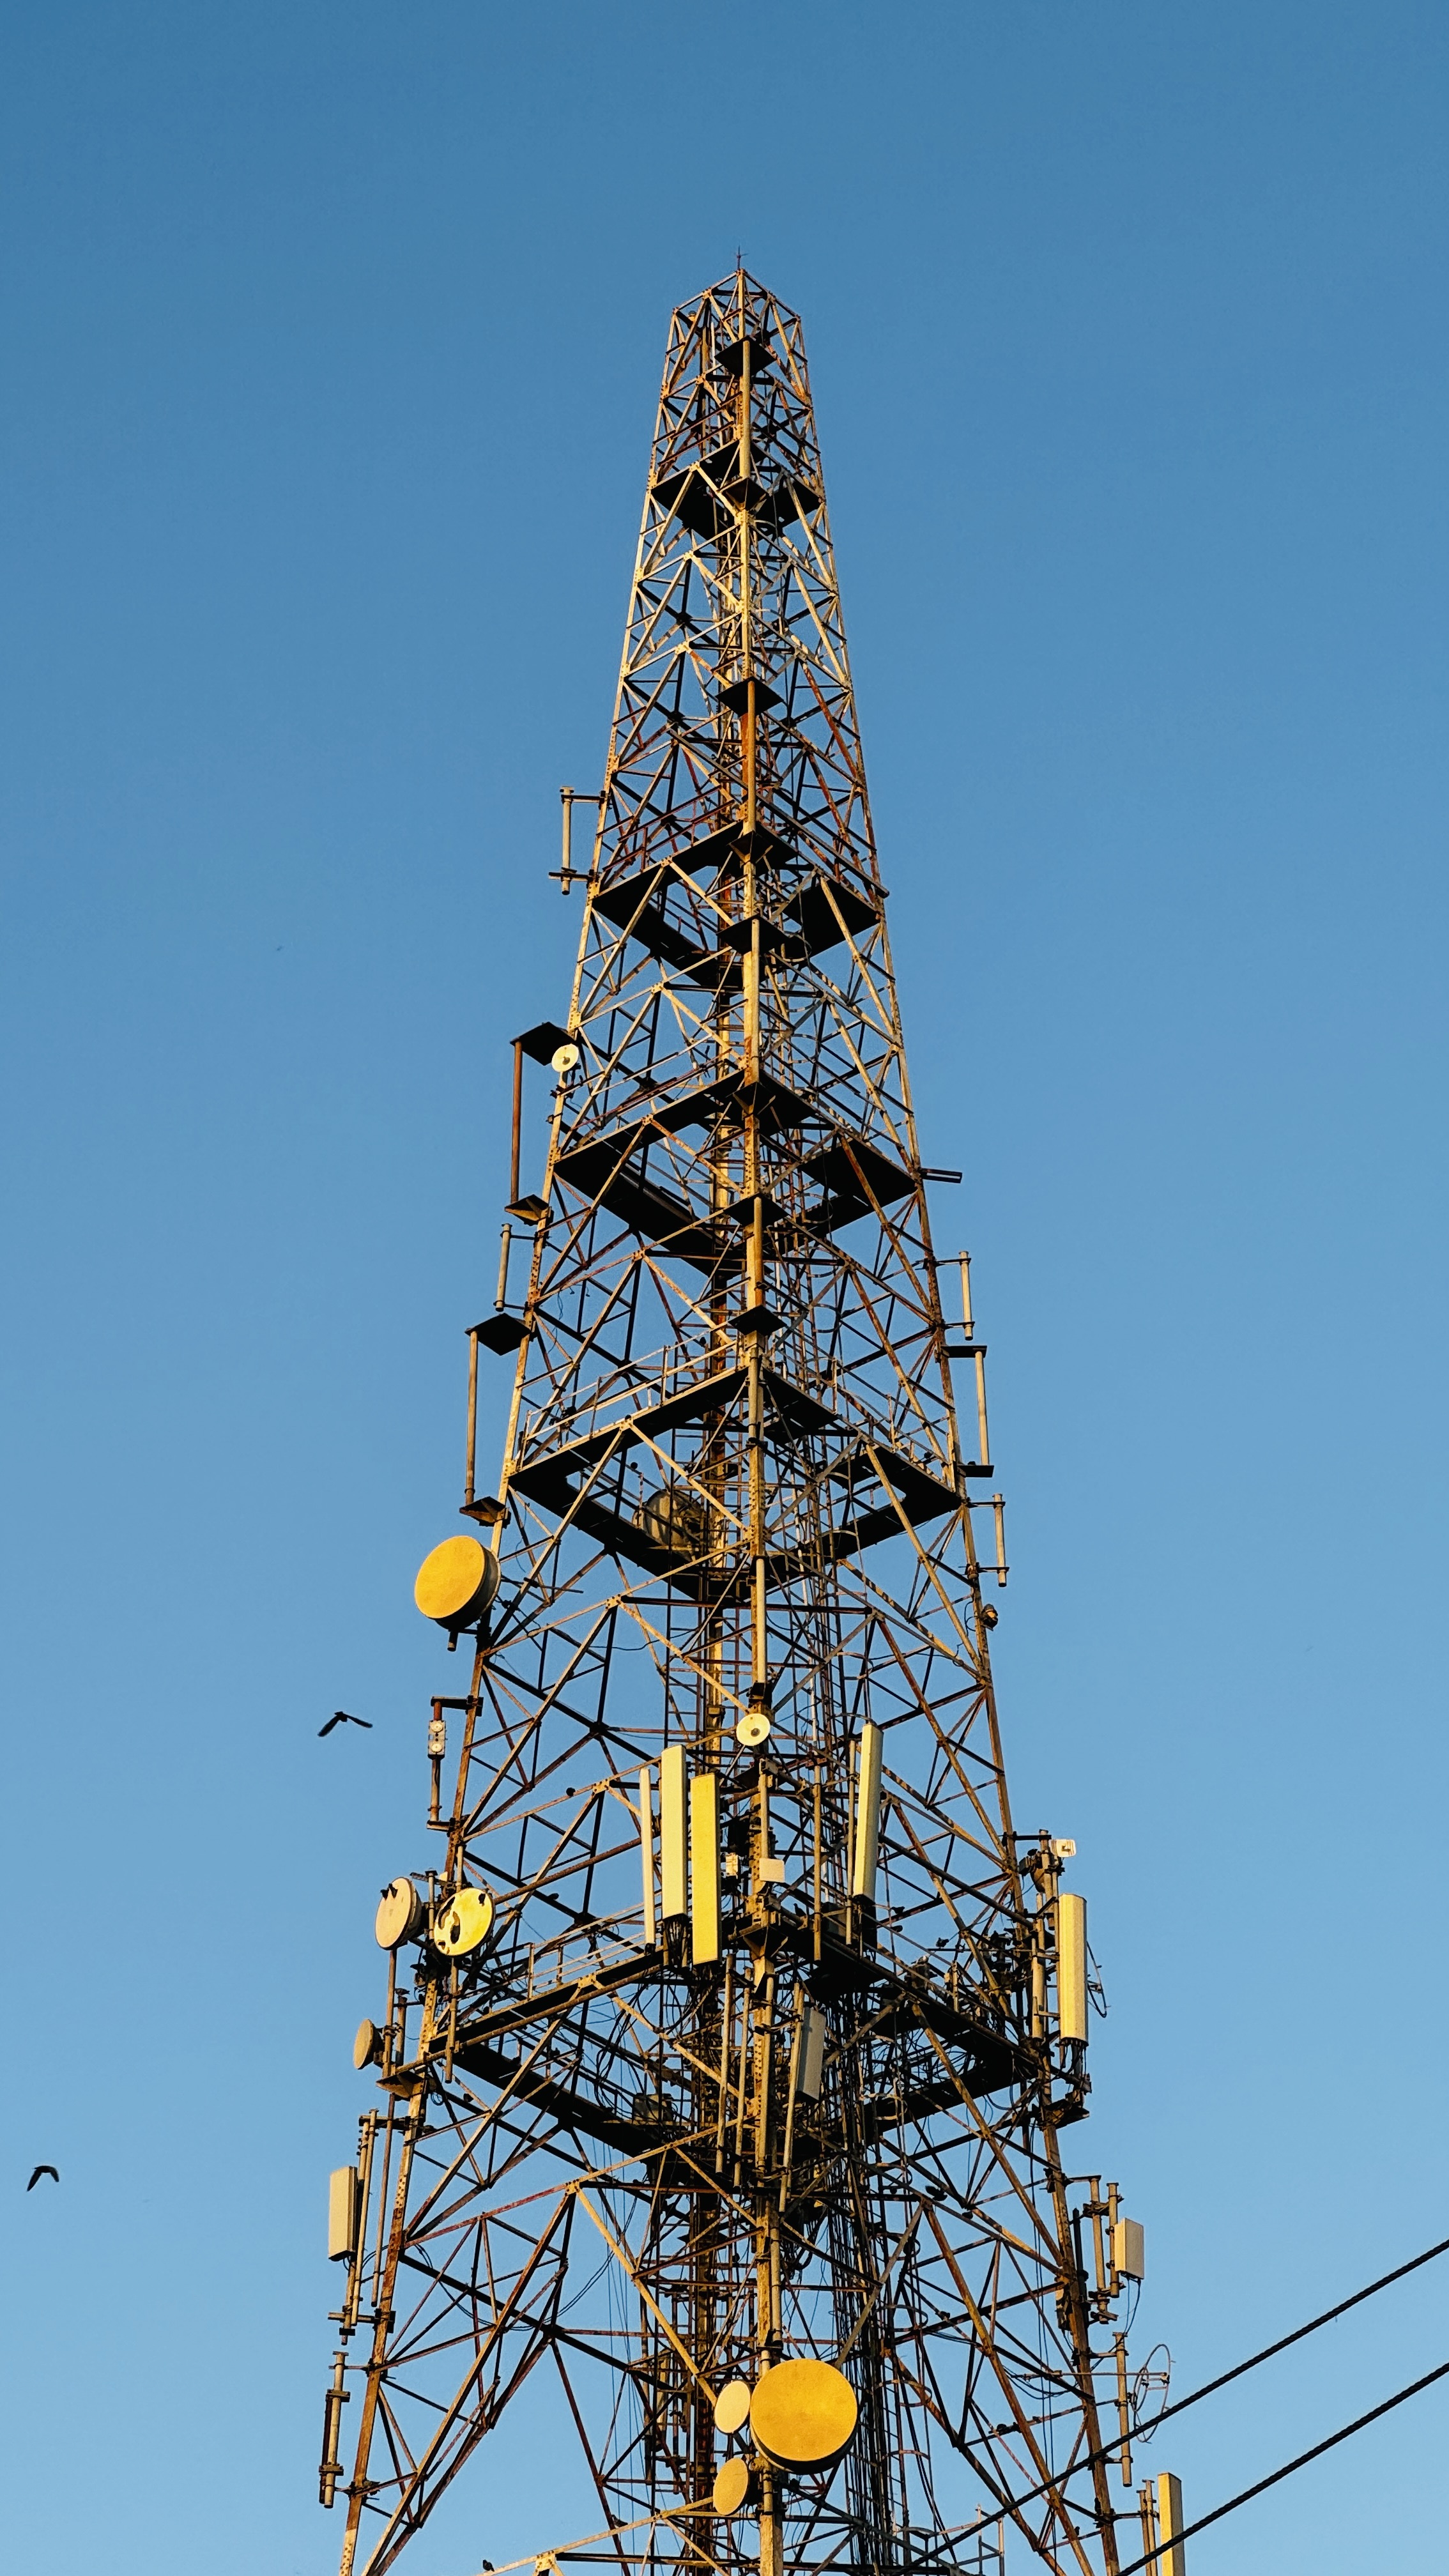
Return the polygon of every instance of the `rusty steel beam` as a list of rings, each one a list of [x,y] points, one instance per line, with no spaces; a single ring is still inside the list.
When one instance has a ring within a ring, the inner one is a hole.
[[[1085,2268],[1083,2221],[1062,2151],[1088,2104],[1084,2040],[1058,2027],[1055,1930],[1066,1847],[1013,1825],[992,1685],[989,1603],[971,1526],[991,1464],[962,1450],[926,1187],[917,1139],[799,319],[742,269],[676,312],[670,332],[606,774],[598,800],[567,789],[562,890],[583,886],[574,988],[515,1048],[509,1213],[523,1235],[469,1363],[514,1371],[497,1493],[475,1501],[471,1420],[464,1508],[498,1562],[491,1600],[461,1622],[474,1650],[468,1696],[434,1704],[428,1748],[435,1783],[452,1723],[451,1801],[433,1795],[437,1904],[394,1949],[362,2216],[328,2412],[324,2479],[348,2504],[342,2576],[383,2576],[547,2355],[604,2529],[571,2542],[539,2499],[538,2552],[622,2568],[995,2571],[1005,2517],[1047,2567],[1114,2574],[1119,2560],[1098,2407],[1125,2385],[1113,2321],[1122,2279]],[[839,2459],[784,2457],[733,2417],[730,2391],[791,2359],[844,2370],[858,2422]],[[526,1118],[523,1054],[550,1069],[546,1141]],[[984,1353],[963,1291],[971,1406],[984,1427]],[[338,2459],[343,2382],[360,2400],[350,2471]],[[467,1948],[455,1900],[471,1888],[488,1933]],[[597,815],[589,854],[569,838],[576,801]]]

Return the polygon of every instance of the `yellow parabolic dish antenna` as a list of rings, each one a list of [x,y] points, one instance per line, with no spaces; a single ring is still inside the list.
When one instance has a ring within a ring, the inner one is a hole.
[[[740,2378],[726,2384],[715,2400],[714,2416],[717,2429],[726,2436],[732,2436],[741,2430],[749,2420],[752,2392],[750,2384]]]
[[[415,1603],[422,1614],[450,1629],[458,1630],[476,1621],[491,1602],[499,1583],[499,1560],[474,1537],[461,1535],[443,1541],[425,1558],[415,1581]]]
[[[750,2415],[751,2432],[761,2451],[780,2469],[813,2470],[830,2466],[843,2455],[856,2430],[858,2409],[855,2394],[845,2374],[834,2365],[811,2357],[785,2360],[762,2374],[753,2391]]]
[[[436,1910],[434,1934],[435,1945],[449,1957],[464,1956],[481,1947],[491,1935],[494,1918],[494,1899],[487,1892],[474,1888],[462,1888],[452,1897],[442,1901]]]
[[[737,2456],[725,2461],[715,2477],[712,2494],[713,2511],[718,2515],[731,2516],[739,2512],[748,2500],[751,2482],[749,2463],[744,2458]]]

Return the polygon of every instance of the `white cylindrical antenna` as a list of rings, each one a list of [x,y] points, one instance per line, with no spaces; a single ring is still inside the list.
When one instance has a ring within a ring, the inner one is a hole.
[[[1063,1892],[1055,1898],[1055,1925],[1057,1960],[1058,2035],[1061,2039],[1086,2042],[1088,2035],[1088,1976],[1086,1903],[1080,1894]]]
[[[874,1900],[878,1854],[883,1730],[875,1723],[867,1720],[862,1726],[859,1742],[853,1845],[852,1895]]]
[[[659,1765],[660,1793],[661,1906],[664,1923],[688,1916],[687,1828],[686,1821],[687,1797],[686,1751],[682,1743],[665,1747]]]
[[[990,1455],[985,1376],[986,1344],[975,1344],[974,1349],[978,1417],[979,1465],[983,1471],[989,1470]]]
[[[471,1506],[475,1498],[477,1410],[478,1342],[476,1329],[470,1328],[468,1335],[469,1348],[467,1421],[464,1507]]]
[[[639,1778],[639,1825],[642,1889],[643,1936],[646,1947],[654,1947],[657,1938],[652,1793],[652,1777],[648,1765],[641,1767]]]
[[[796,2087],[800,2097],[813,2103],[819,2099],[822,2087],[826,2021],[824,2011],[816,2004],[807,2000],[802,2003],[796,2042]]]
[[[329,2180],[328,2244],[329,2259],[351,2261],[356,2253],[361,2222],[360,2175],[354,2165],[332,2171]]]
[[[701,1771],[690,1782],[691,1957],[695,1965],[714,1964],[720,1957],[720,1881],[718,1775],[712,1771]]]
[[[1186,2576],[1185,2546],[1181,2537],[1184,2525],[1181,2480],[1173,2473],[1161,2473],[1156,2480],[1156,2494],[1159,2554],[1157,2564],[1162,2576]]]

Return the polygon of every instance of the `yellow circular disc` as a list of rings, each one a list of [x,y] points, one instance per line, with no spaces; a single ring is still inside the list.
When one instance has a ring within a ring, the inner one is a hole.
[[[805,2470],[827,2467],[840,2458],[855,2433],[858,2409],[855,2394],[844,2373],[832,2364],[812,2358],[786,2359],[762,2374],[753,2391],[750,2428],[760,2449],[778,2468]]]
[[[715,2477],[712,2494],[713,2511],[718,2515],[729,2516],[737,2513],[747,2501],[751,2480],[750,2464],[742,2457],[734,2457],[725,2461]]]
[[[768,1740],[771,1732],[770,1719],[761,1711],[755,1710],[747,1713],[738,1720],[735,1730],[736,1740],[746,1749],[757,1749]]]
[[[382,2034],[370,2019],[365,2018],[359,2023],[354,2042],[353,2061],[355,2068],[361,2070],[369,2064],[380,2060],[382,2053]]]
[[[440,1902],[435,1912],[433,1936],[436,1947],[450,1957],[464,1956],[478,1949],[488,1940],[493,1927],[495,1907],[491,1894],[475,1888],[464,1888]]]
[[[752,2395],[751,2385],[742,2379],[736,2379],[726,2384],[715,2400],[714,2419],[717,2429],[727,2437],[742,2430],[749,2418]]]
[[[499,1560],[472,1535],[461,1535],[445,1540],[426,1557],[415,1581],[415,1601],[421,1613],[448,1628],[456,1631],[477,1620],[492,1599],[499,1581]]]
[[[424,1911],[422,1900],[412,1882],[406,1878],[397,1878],[384,1891],[375,1915],[375,1938],[384,1950],[394,1950],[420,1927]]]

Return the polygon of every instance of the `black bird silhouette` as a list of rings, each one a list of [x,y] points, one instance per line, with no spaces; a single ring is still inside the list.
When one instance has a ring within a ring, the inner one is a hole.
[[[34,2169],[26,2186],[27,2192],[33,2189],[41,2177],[47,2175],[58,2182],[60,2178],[57,2169],[51,2164],[39,2164]]]
[[[349,1723],[370,1730],[373,1722],[364,1720],[339,1709],[318,1731],[319,1737],[327,1737],[339,1723]]]

